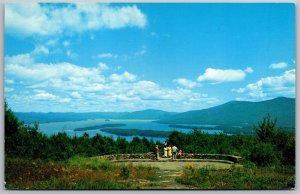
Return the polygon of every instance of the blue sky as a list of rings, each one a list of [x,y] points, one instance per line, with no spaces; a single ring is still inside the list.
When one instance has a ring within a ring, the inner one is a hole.
[[[5,99],[14,111],[31,112],[79,112],[102,111],[133,111],[151,108],[179,112],[207,108],[233,100],[262,101],[280,96],[295,97],[295,8],[293,4],[242,4],[166,3],[94,4],[6,4],[5,9]]]

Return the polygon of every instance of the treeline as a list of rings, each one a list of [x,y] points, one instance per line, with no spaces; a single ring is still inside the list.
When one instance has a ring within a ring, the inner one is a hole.
[[[134,153],[145,153],[154,151],[155,145],[159,144],[162,153],[162,143],[142,138],[134,137],[132,141],[128,142],[125,138],[119,138],[115,140],[110,137],[106,137],[99,134],[93,137],[89,137],[87,133],[79,137],[71,137],[63,132],[51,136],[47,136],[39,132],[37,123],[33,127],[21,123],[5,103],[5,155],[9,157],[37,158],[47,160],[65,160],[75,155],[90,156],[94,156],[107,154]],[[223,154],[230,154],[242,156],[246,161],[250,161],[262,166],[275,165],[273,164],[295,165],[295,134],[282,131],[276,128],[276,121],[267,116],[255,129],[257,136],[249,136],[237,135],[229,136],[225,134],[211,135],[202,133],[196,130],[189,134],[180,133],[175,131],[171,133],[168,139],[170,143],[183,149],[183,152],[190,153]]]
[[[168,136],[172,133],[171,131],[167,131],[149,130],[145,130],[133,129],[129,129],[111,128],[104,128],[99,130],[105,132],[122,136],[139,136],[156,137],[170,137]]]
[[[259,166],[282,165],[295,165],[295,133],[289,132],[276,128],[276,120],[272,120],[268,114],[254,129],[256,133],[255,136],[241,135],[240,134],[229,136],[225,134],[211,135],[201,133],[199,130],[194,130],[193,133],[187,134],[177,132],[173,132],[169,137],[169,142],[173,145],[178,146],[184,150],[182,151],[187,153],[220,154],[225,154],[242,156],[245,162],[252,162]]]

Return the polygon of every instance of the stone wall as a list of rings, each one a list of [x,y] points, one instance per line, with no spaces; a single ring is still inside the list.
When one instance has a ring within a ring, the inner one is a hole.
[[[111,160],[116,160],[137,159],[147,159],[154,160],[155,158],[155,157],[154,153],[150,152],[149,153],[137,154],[121,154],[109,155],[105,155],[101,157]]]
[[[182,158],[183,159],[202,159],[219,160],[223,160],[230,161],[236,163],[240,163],[242,157],[230,155],[216,154],[199,154],[183,153]],[[152,152],[148,152],[150,153],[136,154],[124,154],[106,155],[105,155],[101,157],[107,159],[112,160],[118,160],[143,159],[155,160],[155,154]]]
[[[237,156],[230,155],[216,154],[195,154],[187,153],[183,153],[182,158],[183,159],[210,159],[221,160],[225,160],[230,161],[236,163],[240,163],[241,159],[241,157]]]

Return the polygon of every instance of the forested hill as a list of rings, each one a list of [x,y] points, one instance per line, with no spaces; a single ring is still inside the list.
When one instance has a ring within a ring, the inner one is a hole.
[[[131,112],[132,113],[125,114],[119,117],[122,119],[148,119],[155,120],[164,119],[169,118],[167,117],[177,114],[173,112],[168,112],[160,110],[151,109],[147,109],[147,110]]]
[[[239,101],[231,101],[227,103],[207,109],[191,111],[186,112],[177,114],[165,119],[159,121],[160,123],[175,124],[203,124],[226,125],[251,125],[255,124],[259,121],[265,116],[269,113],[272,118],[277,118],[277,126],[282,127],[295,128],[295,98],[280,97],[270,100],[257,102]]]
[[[90,112],[84,113],[64,112],[60,112],[62,113],[56,112],[43,113],[39,112],[15,112],[15,114],[18,118],[26,123],[32,123],[36,122],[43,123],[54,122],[75,121],[91,119],[96,119],[100,118],[107,119],[136,119],[155,120],[159,120],[175,114],[175,113],[158,110],[151,109],[147,109],[149,110],[130,112]]]

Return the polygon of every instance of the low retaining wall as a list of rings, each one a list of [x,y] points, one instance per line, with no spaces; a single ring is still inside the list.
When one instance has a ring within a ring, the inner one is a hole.
[[[185,160],[190,159],[209,160],[216,160],[229,161],[235,163],[240,163],[241,161],[241,157],[237,156],[230,155],[216,154],[199,154],[183,153],[181,159]],[[155,154],[151,152],[147,153],[139,154],[124,154],[106,155],[100,157],[111,160],[155,160]]]
[[[106,159],[113,160],[119,160],[136,159],[149,159],[154,160],[155,158],[155,154],[151,152],[147,153],[139,154],[123,154],[107,155],[103,155],[102,157]]]
[[[236,163],[240,163],[241,161],[241,157],[237,156],[230,155],[216,154],[197,154],[183,153],[182,158],[183,159],[206,159],[221,160],[225,160],[230,161]]]

